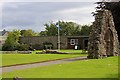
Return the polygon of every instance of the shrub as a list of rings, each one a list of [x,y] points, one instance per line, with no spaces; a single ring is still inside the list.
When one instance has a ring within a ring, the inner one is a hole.
[[[31,45],[33,50],[38,50],[42,49],[41,45],[39,44],[34,44],[32,45]]]
[[[16,49],[20,51],[25,51],[29,50],[29,47],[31,47],[27,44],[19,44],[18,48]]]

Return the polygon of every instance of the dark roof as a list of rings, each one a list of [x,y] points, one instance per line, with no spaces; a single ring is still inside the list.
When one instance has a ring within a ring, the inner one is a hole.
[[[32,38],[39,37],[43,38],[41,37],[59,37],[57,36],[21,36],[21,38],[27,37]],[[61,37],[72,38],[76,38],[80,37],[85,38],[89,38],[89,36],[59,36]]]
[[[67,36],[67,38],[76,38],[81,37],[88,38],[90,36]]]
[[[2,31],[0,31],[0,36],[6,35],[5,34],[9,31],[4,30]]]

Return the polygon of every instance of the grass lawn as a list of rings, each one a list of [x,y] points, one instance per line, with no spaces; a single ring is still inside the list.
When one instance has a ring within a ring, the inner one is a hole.
[[[25,78],[118,78],[118,57],[108,57],[110,58],[98,59],[93,59],[80,61],[76,61],[68,63],[58,64],[42,67],[33,68],[22,70],[15,71],[6,73],[3,73],[3,78],[12,78],[16,76],[18,77]]]
[[[83,53],[82,50],[78,50],[68,49],[66,50],[60,50],[59,52],[72,53]],[[37,52],[42,52],[42,50],[36,50],[31,53],[34,54]]]
[[[2,54],[0,54],[0,66],[2,66]]]
[[[2,66],[10,65],[19,64],[28,63],[37,62],[49,60],[59,59],[64,58],[68,58],[82,56],[87,56],[87,54],[2,54]]]
[[[82,53],[82,50],[60,50],[60,52],[72,53]]]

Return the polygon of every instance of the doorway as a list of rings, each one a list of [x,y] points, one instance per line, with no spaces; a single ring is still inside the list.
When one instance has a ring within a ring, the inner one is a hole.
[[[113,34],[111,30],[109,29],[108,29],[105,34],[104,39],[105,39],[105,43],[106,55],[109,56],[113,56]]]

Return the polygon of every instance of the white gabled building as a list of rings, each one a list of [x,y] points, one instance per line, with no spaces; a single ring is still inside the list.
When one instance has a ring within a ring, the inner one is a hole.
[[[2,46],[5,42],[5,40],[6,40],[8,35],[8,31],[4,30],[2,31],[0,31],[0,50],[2,50]]]

